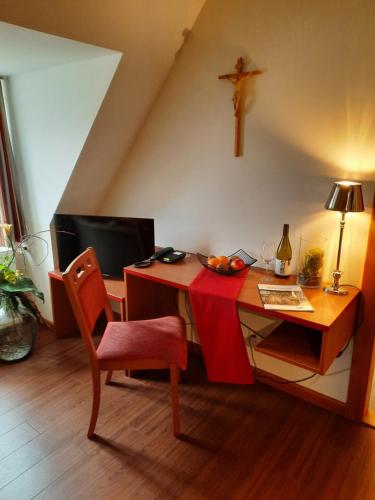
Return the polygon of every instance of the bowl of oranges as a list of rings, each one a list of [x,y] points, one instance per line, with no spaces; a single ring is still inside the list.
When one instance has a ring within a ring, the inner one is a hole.
[[[203,266],[211,270],[220,274],[227,275],[232,275],[244,269],[249,267],[256,262],[256,259],[247,254],[244,250],[241,249],[236,252],[228,256],[217,256],[213,255],[207,256],[197,253],[198,259]]]

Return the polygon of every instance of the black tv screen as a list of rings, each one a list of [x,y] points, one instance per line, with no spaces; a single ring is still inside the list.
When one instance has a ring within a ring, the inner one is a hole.
[[[154,219],[80,215],[62,214],[55,214],[51,226],[51,234],[53,242],[55,265],[60,271],[64,271],[75,258],[88,247],[93,247],[96,252],[103,276],[114,277],[121,277],[123,273],[123,267],[148,258],[154,253],[155,244],[154,235]]]

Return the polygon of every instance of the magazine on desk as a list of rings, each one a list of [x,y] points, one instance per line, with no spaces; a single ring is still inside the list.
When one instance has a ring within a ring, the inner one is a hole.
[[[258,284],[259,293],[265,309],[272,310],[306,311],[315,311],[304,294],[300,286],[298,285],[282,285],[262,284]]]

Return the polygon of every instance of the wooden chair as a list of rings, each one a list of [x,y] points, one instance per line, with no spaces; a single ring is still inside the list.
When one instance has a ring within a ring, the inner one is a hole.
[[[93,393],[92,413],[88,431],[88,438],[93,437],[99,411],[101,386],[100,379],[100,371],[107,371],[106,384],[110,382],[113,370],[169,369],[172,401],[173,423],[173,432],[176,437],[180,434],[179,418],[178,385],[179,368],[185,369],[187,361],[186,327],[184,321],[181,317],[171,316],[148,320],[121,322],[114,322],[112,313],[97,259],[93,248],[89,248],[72,262],[63,274],[63,278],[73,311],[87,350],[92,371]],[[97,349],[92,341],[92,334],[97,320],[103,309],[108,321],[104,334]]]

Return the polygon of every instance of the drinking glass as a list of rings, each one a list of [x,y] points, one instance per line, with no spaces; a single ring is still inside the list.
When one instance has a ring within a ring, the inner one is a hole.
[[[274,261],[275,257],[276,250],[275,243],[273,242],[263,242],[261,246],[261,260],[265,265],[266,273],[268,274],[270,270],[270,266],[273,261]]]

